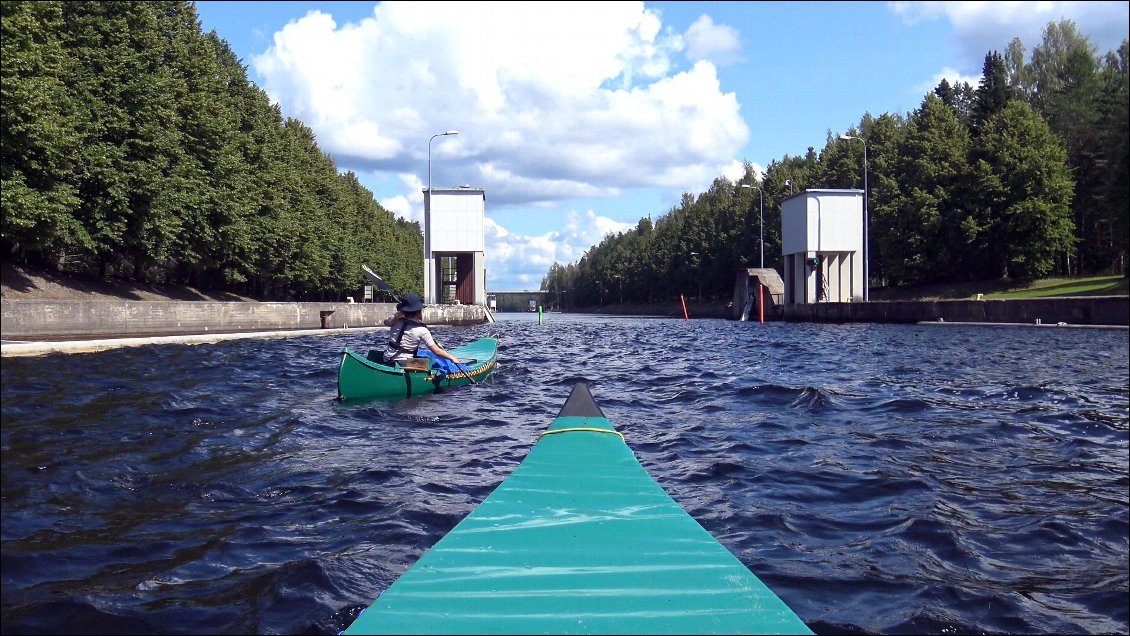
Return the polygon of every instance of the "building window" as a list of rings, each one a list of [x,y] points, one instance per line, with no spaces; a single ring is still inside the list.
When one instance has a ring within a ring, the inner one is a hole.
[[[458,277],[456,256],[442,256],[440,259],[440,277],[439,302],[442,304],[453,304],[457,297],[457,287]]]

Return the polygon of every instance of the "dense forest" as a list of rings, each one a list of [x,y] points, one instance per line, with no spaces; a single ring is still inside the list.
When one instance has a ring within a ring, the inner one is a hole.
[[[1028,60],[1022,43],[1014,38],[1005,53],[988,52],[979,86],[939,84],[910,114],[864,115],[858,126],[841,135],[829,133],[823,150],[773,161],[761,176],[748,165],[737,183],[720,177],[701,195],[684,194],[681,203],[654,221],[643,217],[633,230],[608,236],[574,264],[553,264],[540,288],[552,292],[546,304],[568,308],[609,304],[669,302],[683,294],[705,300],[729,298],[737,268],[760,266],[763,230],[765,265],[783,273],[780,206],[783,199],[811,188],[863,188],[866,160],[869,221],[869,266],[871,287],[1010,278],[1029,279],[1055,274],[1125,273],[1128,237],[1128,133],[1128,43],[1100,58],[1071,21],[1050,22]]]
[[[364,285],[360,264],[368,261],[395,289],[423,291],[423,238],[419,223],[402,221],[380,206],[352,172],[341,174],[304,123],[287,117],[247,77],[246,68],[215,31],[204,34],[192,1],[3,1],[2,9],[2,162],[0,246],[4,260],[60,271],[119,277],[140,282],[182,284],[276,300],[340,300]]]

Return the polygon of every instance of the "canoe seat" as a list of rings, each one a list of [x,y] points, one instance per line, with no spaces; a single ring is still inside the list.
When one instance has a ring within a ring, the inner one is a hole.
[[[405,370],[412,371],[421,371],[425,372],[430,370],[432,359],[427,357],[415,357],[399,363],[400,367]]]

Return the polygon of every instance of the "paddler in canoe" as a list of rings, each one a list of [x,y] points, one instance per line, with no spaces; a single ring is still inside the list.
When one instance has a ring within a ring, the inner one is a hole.
[[[382,354],[382,359],[375,362],[390,366],[408,361],[416,357],[418,348],[424,346],[438,357],[446,359],[459,366],[460,360],[439,345],[422,319],[422,312],[425,306],[420,296],[414,293],[407,293],[396,305],[397,312],[384,320],[384,324],[390,327],[386,347]]]

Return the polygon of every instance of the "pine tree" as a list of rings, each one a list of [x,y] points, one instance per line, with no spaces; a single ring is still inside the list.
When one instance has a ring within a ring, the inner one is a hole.
[[[1043,276],[1052,271],[1057,258],[1072,248],[1074,243],[1070,206],[1074,186],[1063,145],[1043,120],[1024,102],[1015,99],[1000,112],[986,120],[980,136],[975,139],[971,154],[974,164],[973,180],[967,204],[976,212],[966,220],[970,227],[976,226],[979,250],[970,255],[970,262],[979,264],[981,277],[1010,277],[1028,279]]]
[[[1017,97],[1015,90],[1010,85],[1006,68],[1003,58],[997,51],[991,51],[986,55],[983,67],[982,77],[975,94],[971,115],[971,124],[974,134],[978,134],[987,120],[1000,111],[1011,101]]]

